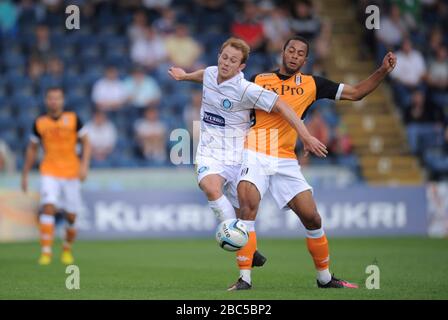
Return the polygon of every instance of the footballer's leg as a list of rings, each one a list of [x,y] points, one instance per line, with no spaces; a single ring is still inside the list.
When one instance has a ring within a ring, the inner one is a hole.
[[[224,178],[218,174],[210,174],[201,178],[199,182],[199,186],[206,196],[207,197],[209,206],[214,213],[220,222],[228,219],[235,218],[235,212],[234,208],[228,198],[224,195],[222,190],[225,182]]]
[[[321,223],[321,218],[318,212],[311,190],[306,190],[296,195],[292,200],[288,202],[288,206],[293,210],[300,219],[306,229],[306,234],[307,246],[314,262],[317,273],[317,284],[319,288],[357,288],[357,285],[349,283],[343,280],[337,279],[332,276],[329,270],[329,265],[330,261],[328,240],[327,239]]]
[[[236,217],[240,218],[241,216],[238,197],[237,186],[239,178],[240,170],[241,168],[238,166],[234,171],[232,175],[229,180],[230,180],[224,187],[224,193],[232,204],[235,211]],[[257,250],[254,253],[252,261],[252,267],[262,267],[265,263],[267,259]]]
[[[75,227],[76,217],[82,206],[81,193],[81,183],[79,179],[68,179],[61,182],[63,186],[63,206],[66,212],[65,218],[66,222],[65,235],[63,243],[63,248],[61,258],[61,262],[64,264],[69,265],[74,263],[74,258],[72,252],[72,247],[75,240],[77,231]]]
[[[42,208],[42,212],[39,217],[40,240],[41,248],[41,254],[38,263],[41,265],[47,265],[51,263],[52,253],[52,248],[54,236],[56,207],[52,204],[45,204]]]
[[[41,265],[47,265],[51,263],[55,224],[56,205],[60,192],[60,184],[56,178],[48,176],[41,176],[41,182],[40,191],[42,210],[39,219],[41,254],[38,263]]]
[[[253,264],[254,255],[257,250],[257,240],[255,230],[255,220],[261,198],[260,194],[256,186],[250,182],[242,180],[238,185],[238,196],[240,207],[239,217],[247,227],[249,234],[249,239],[247,244],[241,249],[237,251],[236,257],[238,266],[240,270],[240,276],[237,282],[228,289],[229,291],[250,289],[252,286],[251,275],[251,271]]]
[[[69,265],[74,263],[74,258],[72,252],[72,246],[77,234],[75,226],[76,216],[76,214],[72,213],[66,213],[66,223],[65,236],[63,244],[63,249],[61,257],[61,262],[64,264]]]

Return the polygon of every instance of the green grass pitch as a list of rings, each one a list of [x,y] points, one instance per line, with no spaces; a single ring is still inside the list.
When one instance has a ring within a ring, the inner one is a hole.
[[[174,299],[178,300],[199,299],[448,299],[448,240],[441,240],[421,238],[358,238],[354,239],[330,239],[331,269],[338,277],[360,284],[361,290],[324,290],[316,288],[314,268],[303,239],[258,239],[259,250],[269,258],[266,265],[253,271],[253,290],[227,293],[225,289],[238,278],[234,253],[226,252],[218,247],[213,239],[180,240],[77,241],[74,249],[76,264],[80,269],[80,290],[68,290],[65,286],[66,277],[65,268],[59,261],[60,243],[55,246],[55,255],[53,263],[45,268],[36,264],[40,246],[36,243],[0,244],[0,299]],[[365,288],[365,281],[368,276],[364,271],[375,259],[380,269],[380,290],[369,290]]]

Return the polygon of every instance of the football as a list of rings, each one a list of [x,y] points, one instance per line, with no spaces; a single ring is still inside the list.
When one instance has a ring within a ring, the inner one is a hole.
[[[240,249],[246,245],[248,241],[249,236],[246,225],[242,221],[238,219],[229,219],[221,222],[218,226],[216,230],[216,239],[220,247],[228,251],[236,251]]]

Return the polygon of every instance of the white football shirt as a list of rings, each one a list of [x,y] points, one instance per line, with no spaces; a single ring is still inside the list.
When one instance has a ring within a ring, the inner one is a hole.
[[[211,158],[229,165],[239,165],[241,162],[245,138],[250,127],[251,113],[251,109],[260,109],[270,113],[279,96],[271,91],[264,89],[260,86],[244,79],[244,75],[242,72],[218,85],[218,68],[215,66],[205,68],[203,79],[203,92],[201,110],[201,119],[200,138],[196,158],[196,163],[201,163],[201,157]]]

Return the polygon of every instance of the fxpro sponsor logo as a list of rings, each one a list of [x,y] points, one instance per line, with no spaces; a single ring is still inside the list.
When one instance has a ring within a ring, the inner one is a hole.
[[[124,201],[113,201],[109,202],[99,201],[94,204],[93,217],[93,224],[96,230],[102,232],[109,232],[113,231],[120,232],[144,232],[148,231],[163,232],[194,231],[210,231],[214,230],[216,223],[215,217],[207,206],[195,204],[163,205],[143,205],[137,206]]]

